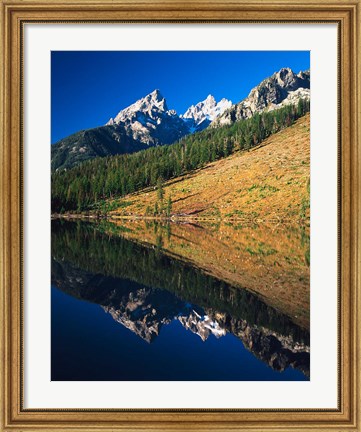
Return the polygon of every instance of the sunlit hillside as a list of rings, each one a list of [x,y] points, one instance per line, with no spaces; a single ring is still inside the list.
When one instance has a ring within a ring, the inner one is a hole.
[[[114,217],[119,217],[135,215],[142,216],[153,214],[154,208],[169,207],[169,213],[175,217],[191,217],[205,219],[234,219],[288,221],[297,222],[301,220],[306,221],[309,215],[310,132],[310,117],[307,113],[293,125],[266,139],[261,145],[246,152],[237,152],[226,158],[209,164],[203,168],[186,175],[171,180],[163,184],[163,195],[161,199],[156,187],[128,195],[112,203],[118,207],[110,214]]]

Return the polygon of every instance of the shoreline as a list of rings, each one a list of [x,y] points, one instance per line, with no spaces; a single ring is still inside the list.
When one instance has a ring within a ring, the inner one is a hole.
[[[64,213],[66,214],[51,213],[51,220],[59,219],[72,220],[106,220],[112,222],[123,220],[132,220],[137,221],[141,220],[150,221],[157,221],[167,223],[192,223],[196,222],[221,223],[229,223],[266,224],[275,225],[280,224],[295,225],[295,224],[306,227],[310,227],[310,219],[308,218],[303,220],[299,219],[290,219],[278,217],[264,218],[212,218],[183,215],[159,216],[127,215],[99,214],[94,214],[90,213],[86,214],[76,213]]]

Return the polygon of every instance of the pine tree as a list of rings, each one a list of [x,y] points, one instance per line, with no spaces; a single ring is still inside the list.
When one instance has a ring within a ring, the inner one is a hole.
[[[163,201],[164,193],[163,185],[163,181],[161,177],[158,177],[157,184],[157,196],[159,201]]]

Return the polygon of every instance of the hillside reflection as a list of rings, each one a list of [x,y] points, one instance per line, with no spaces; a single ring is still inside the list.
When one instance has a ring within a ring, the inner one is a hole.
[[[170,239],[174,236],[184,239],[192,236],[193,230],[203,230],[210,237],[212,230],[190,226],[159,226],[153,224],[140,228],[101,222],[95,223],[52,221],[52,283],[64,292],[76,298],[98,304],[117,322],[130,330],[140,338],[150,343],[154,342],[164,327],[176,320],[188,331],[197,335],[204,341],[211,337],[221,338],[228,334],[234,335],[257,358],[275,370],[282,371],[291,366],[309,377],[309,331],[293,319],[267,303],[265,298],[237,285],[216,277],[182,256],[169,251]],[[134,230],[139,238],[129,239]],[[144,241],[145,233],[149,235],[148,241]],[[149,238],[156,239],[153,246]]]

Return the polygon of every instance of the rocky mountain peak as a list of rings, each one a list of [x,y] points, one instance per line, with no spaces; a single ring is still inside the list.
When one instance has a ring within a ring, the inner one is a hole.
[[[255,114],[267,110],[272,110],[288,104],[296,104],[300,98],[310,100],[310,71],[302,71],[296,74],[290,68],[285,67],[264,80],[250,91],[248,97],[228,109],[213,122],[212,126],[218,126],[226,124],[230,124],[235,121],[252,117]]]
[[[156,89],[147,96],[150,96],[152,98],[153,98],[159,101],[163,100],[164,98],[161,93],[159,89]]]
[[[112,118],[108,121],[107,125],[112,124],[118,124],[122,122],[126,122],[137,117],[137,113],[147,114],[150,118],[155,119],[161,114],[169,111],[166,101],[159,90],[155,88],[155,90],[144,97],[140,99],[128,107],[122,110],[118,113],[114,119]]]
[[[207,103],[212,106],[216,105],[216,101],[213,95],[209,94],[205,100],[205,102],[209,102]]]
[[[107,125],[119,125],[125,128],[127,134],[140,143],[148,145],[157,145],[170,144],[188,133],[188,129],[184,123],[179,117],[174,110],[169,110],[166,100],[158,88],[118,113],[114,119],[112,118],[108,121]]]
[[[205,100],[199,102],[195,105],[191,105],[183,115],[181,116],[189,127],[191,132],[199,131],[204,129],[214,120],[226,110],[232,106],[232,102],[224,98],[219,102],[217,103],[213,95],[209,94]]]
[[[294,81],[296,75],[294,73],[291,69],[287,67],[288,68],[283,68],[279,71],[275,73],[275,77],[277,78],[279,84],[285,86],[289,85],[293,80]]]
[[[244,102],[253,107],[254,111],[259,111],[271,104],[278,104],[288,96],[289,92],[297,90],[299,88],[310,88],[310,83],[309,76],[301,73],[297,75],[289,68],[283,68],[276,72],[270,77],[262,81],[259,85],[252,89],[248,97]]]
[[[161,90],[155,89],[155,90],[143,98],[144,102],[144,108],[150,107],[149,106],[158,108],[161,111],[168,111],[168,107],[165,99],[162,95],[160,91]]]
[[[115,118],[111,118],[106,125],[119,126],[125,127],[128,135],[143,144],[150,145],[161,145],[171,143],[188,134],[205,129],[208,125],[228,108],[232,106],[232,102],[224,99],[217,103],[213,95],[209,94],[206,99],[188,108],[184,115],[178,116],[175,110],[169,109],[166,100],[158,88],[118,113]]]

